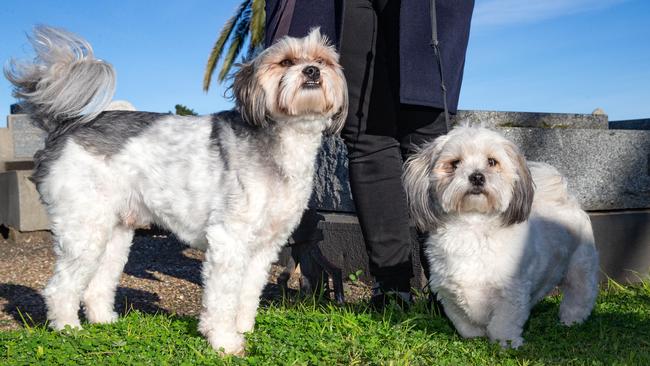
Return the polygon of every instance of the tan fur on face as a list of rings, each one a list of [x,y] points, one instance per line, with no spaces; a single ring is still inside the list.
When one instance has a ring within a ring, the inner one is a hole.
[[[450,139],[447,143],[435,165],[432,178],[434,182],[438,200],[445,212],[457,212],[504,213],[512,194],[511,190],[501,188],[512,186],[516,176],[515,170],[510,158],[503,148],[503,138],[496,141],[491,134],[482,135],[472,134],[473,130],[467,130],[464,135],[470,134],[474,135]],[[473,187],[469,180],[469,176],[474,173],[482,173],[485,177],[485,184],[480,194],[472,194],[471,191]],[[488,162],[490,158],[498,162],[495,167],[489,166]]]
[[[268,119],[275,121],[286,121],[298,116],[331,116],[331,123],[327,128],[327,133],[337,133],[343,125],[347,112],[347,86],[341,67],[338,63],[338,55],[333,46],[329,45],[327,38],[321,35],[318,29],[314,29],[304,38],[285,37],[266,50],[250,63],[243,65],[235,78],[234,88],[237,105],[250,124],[265,125]],[[320,73],[319,87],[305,88],[306,77],[302,72],[308,66],[317,67]],[[286,59],[291,64],[282,64]]]
[[[406,187],[412,213],[417,225],[424,229],[433,225],[444,215],[476,212],[476,213],[501,215],[506,226],[527,219],[532,202],[533,192],[532,182],[525,160],[514,144],[497,133],[483,128],[458,127],[445,136],[439,138],[425,146],[406,163],[403,179]],[[486,179],[480,194],[472,194],[473,187],[468,177],[474,173],[482,173]],[[493,159],[496,163],[491,167],[488,159]]]

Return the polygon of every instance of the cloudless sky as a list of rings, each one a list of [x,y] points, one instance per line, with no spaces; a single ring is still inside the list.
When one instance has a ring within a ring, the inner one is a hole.
[[[650,118],[650,0],[476,0],[460,104],[460,109],[580,113],[590,113],[597,107],[603,108],[611,120]],[[0,60],[3,64],[10,58],[31,58],[33,54],[25,36],[35,24],[46,24],[65,28],[86,38],[93,46],[96,56],[112,63],[116,69],[118,81],[115,99],[129,100],[139,110],[172,112],[175,104],[183,104],[202,114],[230,108],[233,104],[223,97],[225,87],[215,82],[207,95],[201,90],[203,72],[208,55],[221,27],[242,0],[192,0],[174,1],[132,0],[128,1],[4,0],[0,3]],[[5,116],[14,102],[8,82],[0,77],[0,127],[5,125]]]

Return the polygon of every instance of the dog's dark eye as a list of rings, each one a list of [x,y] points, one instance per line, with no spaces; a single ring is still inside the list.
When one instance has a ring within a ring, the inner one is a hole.
[[[488,165],[491,167],[493,167],[497,165],[498,163],[498,161],[492,158],[488,158]]]
[[[321,64],[321,65],[325,63],[325,61],[321,58],[319,58],[315,60],[317,62],[315,63]]]
[[[450,163],[450,164],[453,170],[456,170],[461,161],[459,160],[455,160],[451,162]]]
[[[289,59],[285,59],[280,62],[281,67],[282,66],[285,67],[289,67],[294,65],[294,64],[293,60]]]

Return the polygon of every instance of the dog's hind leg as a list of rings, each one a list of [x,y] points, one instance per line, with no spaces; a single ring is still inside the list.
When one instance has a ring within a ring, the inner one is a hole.
[[[565,325],[569,325],[582,322],[588,317],[592,310],[598,293],[598,277],[599,263],[597,251],[591,243],[579,245],[570,260],[568,270],[560,287],[563,293],[563,298],[560,307],[560,320]]]
[[[98,267],[86,289],[83,295],[84,310],[88,321],[92,323],[110,323],[117,320],[117,314],[114,310],[115,292],[123,269],[127,261],[129,252],[133,237],[134,230],[119,223],[112,231],[111,236],[101,257]]]
[[[260,296],[267,281],[271,264],[278,258],[278,245],[273,245],[264,248],[254,255],[249,261],[245,276],[242,283],[242,287],[239,296],[239,308],[237,312],[237,330],[242,333],[252,331],[254,327],[255,319],[260,300]]]
[[[105,220],[92,220],[88,217],[69,217],[57,217],[53,222],[53,230],[56,240],[55,247],[56,261],[53,275],[43,291],[43,295],[48,309],[47,316],[51,327],[58,330],[62,329],[67,325],[74,327],[80,327],[78,315],[81,297],[84,290],[95,272],[109,237],[112,225],[108,225]]]
[[[236,317],[239,306],[239,297],[243,280],[251,254],[248,249],[248,242],[244,241],[245,234],[238,235],[237,233],[247,233],[244,229],[236,230],[233,225],[220,224],[209,227],[207,231],[208,247],[203,265],[203,272],[204,292],[202,302],[202,310],[199,322],[199,329],[216,351],[222,349],[225,354],[243,354],[244,348],[244,336],[237,330]]]

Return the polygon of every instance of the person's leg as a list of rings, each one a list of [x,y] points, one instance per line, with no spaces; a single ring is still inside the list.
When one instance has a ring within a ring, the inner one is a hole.
[[[385,290],[409,291],[412,274],[411,243],[405,193],[401,184],[402,160],[397,133],[398,84],[394,85],[398,76],[395,65],[390,58],[387,48],[398,49],[385,44],[397,39],[397,22],[399,15],[399,2],[374,2],[367,0],[349,0],[345,2],[343,28],[341,43],[341,61],[348,81],[350,105],[348,119],[342,133],[348,149],[350,183],[357,213],[369,256],[370,272]],[[392,14],[395,22],[386,21],[387,14]]]
[[[444,110],[437,108],[422,106],[401,104],[399,115],[400,126],[398,135],[403,159],[405,161],[415,152],[417,148],[448,132],[444,118]],[[428,233],[417,230],[417,240],[419,243],[419,263],[421,264],[425,277],[428,279],[430,275],[429,262],[426,257],[424,244],[428,236]],[[446,314],[442,310],[442,306],[433,293],[429,293],[429,300],[432,307],[436,308],[439,314]]]
[[[443,109],[417,105],[401,104],[399,111],[399,122],[398,137],[403,158],[405,160],[413,154],[416,149],[426,143],[434,140],[434,139],[447,133]]]

